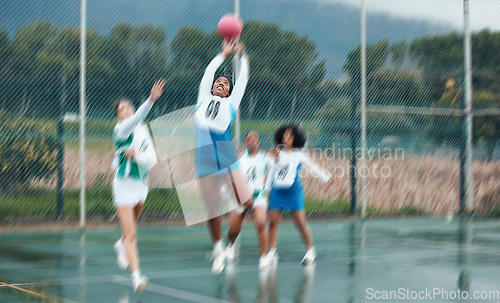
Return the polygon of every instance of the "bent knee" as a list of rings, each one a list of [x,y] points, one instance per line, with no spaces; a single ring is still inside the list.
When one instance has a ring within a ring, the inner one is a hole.
[[[260,231],[264,230],[266,227],[266,220],[256,220],[255,223],[256,229]]]

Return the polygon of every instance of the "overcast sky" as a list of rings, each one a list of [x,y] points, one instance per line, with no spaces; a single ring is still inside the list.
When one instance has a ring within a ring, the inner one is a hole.
[[[463,28],[463,0],[365,0],[367,12],[377,12],[388,13],[393,16],[397,16],[417,19],[425,19],[433,22],[447,24],[459,29]],[[469,0],[470,12],[470,24],[472,30],[479,30],[485,28],[489,28],[492,30],[500,30],[500,0]],[[338,2],[345,3],[359,7],[361,0],[317,0],[327,2]]]

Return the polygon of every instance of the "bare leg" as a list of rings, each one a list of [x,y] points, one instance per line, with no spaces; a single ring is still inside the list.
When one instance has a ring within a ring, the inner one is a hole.
[[[305,217],[304,211],[303,210],[298,212],[293,212],[292,217],[295,222],[297,228],[301,235],[305,245],[308,250],[312,247],[312,243],[313,241],[311,232],[307,223],[307,221]]]
[[[136,234],[137,228],[136,221],[135,212],[133,207],[117,206],[117,213],[122,227],[122,231],[125,238],[125,252],[127,256],[129,262],[129,266],[131,273],[132,273],[139,269],[139,260],[136,241]]]
[[[278,233],[278,228],[281,218],[281,211],[278,211],[273,210],[269,211],[269,221],[270,219],[269,226],[269,237],[270,249],[274,249],[276,248]]]
[[[137,222],[140,215],[144,206],[144,201],[140,201],[134,208],[135,217],[135,221]],[[122,237],[121,239],[124,244],[125,241],[125,236],[122,230]]]
[[[137,222],[142,211],[144,207],[144,201],[140,201],[139,204],[136,205],[134,209],[135,213],[135,217],[136,221]]]
[[[235,197],[238,204],[250,210],[253,205],[252,192],[250,187],[244,176],[240,170],[236,170],[231,172],[228,174],[229,180],[225,181],[232,185],[233,192]]]
[[[244,218],[247,212],[246,208],[242,213],[240,213],[236,211],[232,211],[230,214],[229,218],[230,222],[228,232],[227,234],[228,244],[234,244],[235,241],[239,234],[241,230]]]
[[[221,231],[222,227],[222,219],[219,215],[218,217],[216,211],[220,208],[220,203],[222,198],[220,194],[220,186],[218,181],[216,177],[205,177],[200,179],[199,179],[202,197],[207,205],[208,209],[208,225],[209,229],[212,239],[213,243],[217,243],[222,239],[222,235]]]
[[[221,231],[222,227],[222,218],[220,217],[214,217],[216,218],[209,219],[208,222],[209,230],[212,237],[213,242],[215,243],[221,240],[222,239],[222,235]]]
[[[268,232],[266,228],[266,217],[267,213],[265,205],[258,205],[253,211],[255,226],[258,237],[261,256],[265,255],[267,253],[268,245]]]

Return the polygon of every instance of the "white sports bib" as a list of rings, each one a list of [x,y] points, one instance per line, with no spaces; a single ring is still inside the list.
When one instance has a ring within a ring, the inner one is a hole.
[[[223,100],[219,97],[214,96],[210,101],[203,101],[196,113],[196,119],[200,126],[208,127],[208,129],[216,132],[223,133],[227,130],[233,119],[231,112],[231,106],[229,100]]]
[[[152,141],[149,135],[149,131],[145,125],[137,125],[133,132],[133,138],[131,146],[134,148],[137,154],[135,159],[136,159],[139,169],[141,175],[144,175],[150,168],[156,164],[157,160],[156,155]]]
[[[274,182],[274,186],[278,188],[287,188],[291,187],[294,182],[296,178],[297,172],[298,167],[300,163],[300,158],[292,153],[291,154],[281,155],[280,153],[280,158],[276,168],[276,173]]]
[[[272,161],[268,158],[260,151],[256,156],[250,157],[247,152],[243,158],[242,164],[245,174],[246,180],[254,186],[254,190],[259,191],[264,187],[264,178],[266,173],[271,167]]]

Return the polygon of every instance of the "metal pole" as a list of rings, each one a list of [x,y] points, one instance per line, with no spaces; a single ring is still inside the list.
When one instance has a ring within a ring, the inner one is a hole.
[[[65,38],[66,37],[62,36],[61,59],[61,96],[60,101],[58,107],[58,120],[57,127],[58,141],[57,164],[57,211],[56,220],[62,219],[64,210],[64,196],[63,194],[64,174],[64,118],[66,95],[66,84],[65,61]]]
[[[240,111],[238,110],[236,114],[235,123],[235,141],[237,145],[238,147],[240,143],[240,132],[241,134],[240,127]],[[234,76],[234,81],[235,83],[239,70],[238,59],[236,55],[233,60]],[[234,13],[238,18],[240,14],[240,9],[239,0],[234,0]]]
[[[361,200],[362,206],[361,215],[364,219],[366,215],[366,169],[367,171],[366,162],[366,15],[365,0],[361,0],[361,150],[362,154],[360,170],[361,176]]]
[[[350,80],[350,86],[351,104],[350,109],[351,129],[350,140],[351,158],[349,170],[350,170],[350,186],[351,190],[350,195],[350,214],[354,216],[358,204],[357,191],[357,172],[358,164],[357,164],[359,148],[359,140],[362,135],[361,132],[361,122],[358,115],[358,110],[366,114],[366,106],[365,104],[364,109],[360,108],[361,98],[361,94],[366,96],[366,92],[360,92],[363,88],[362,81],[365,81],[365,77],[366,71],[364,70],[365,66],[365,48],[364,44],[365,38],[364,28],[365,10],[365,4],[363,0],[361,3],[361,31],[360,60],[361,69],[359,76],[356,72]],[[361,214],[363,218],[365,215],[365,204],[362,191],[362,205]],[[364,148],[361,148],[362,159],[364,159]],[[361,170],[364,169],[364,161],[361,161]],[[362,189],[363,191],[364,185],[362,182]]]
[[[357,109],[359,102],[359,96],[357,88],[359,87],[359,78],[351,79],[350,87],[351,95],[350,118],[351,122],[350,129],[350,141],[351,157],[349,170],[350,174],[350,191],[350,215],[354,215],[356,213],[357,201],[357,181],[356,170],[357,164],[358,130],[357,126],[358,124],[357,113]]]
[[[466,127],[465,165],[465,199],[461,201],[460,210],[462,212],[466,211],[473,203],[473,181],[472,170],[473,166],[472,151],[472,86],[471,49],[470,37],[469,14],[469,0],[463,0],[464,18],[464,27],[465,37],[464,41],[465,71],[465,92],[464,99],[465,97]]]
[[[86,204],[85,200],[86,184],[86,176],[85,171],[86,167],[85,162],[85,136],[86,102],[85,98],[86,76],[86,0],[81,0],[80,46],[80,228],[85,228],[85,208]]]

